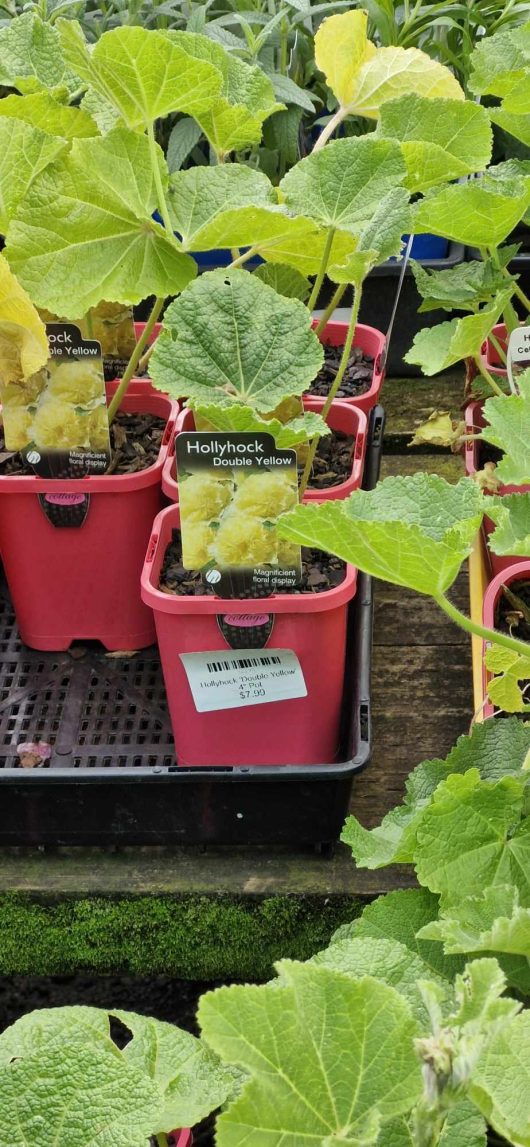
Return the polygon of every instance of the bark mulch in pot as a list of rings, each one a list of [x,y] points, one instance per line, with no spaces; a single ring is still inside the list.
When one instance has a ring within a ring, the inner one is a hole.
[[[332,488],[345,482],[351,476],[353,452],[355,445],[355,437],[347,435],[340,431],[335,430],[320,439],[307,488],[320,490]],[[303,472],[303,465],[298,469]]]
[[[373,377],[374,363],[373,357],[365,353],[358,347],[352,347],[349,363],[337,394],[336,398],[354,398],[366,393],[370,389]],[[324,345],[324,363],[316,378],[311,385],[308,394],[319,397],[327,397],[334,381],[341,361],[343,348],[339,346]]]
[[[131,413],[119,412],[113,422],[110,430],[112,457],[107,473],[121,475],[140,472],[154,465],[158,458],[167,420],[151,413]],[[31,475],[34,471],[24,460],[20,453],[8,453],[5,449],[3,430],[0,426],[0,475]]]

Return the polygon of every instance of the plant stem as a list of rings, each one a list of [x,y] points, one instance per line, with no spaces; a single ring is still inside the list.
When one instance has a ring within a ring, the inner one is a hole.
[[[357,286],[354,285],[354,297],[351,316],[342,355],[337,374],[321,411],[322,417],[326,420],[333,401],[339,389],[348,364],[360,307],[362,292],[362,283]],[[318,435],[310,443],[302,477],[300,483],[299,496],[301,501],[306,490],[319,441]]]
[[[333,241],[335,233],[335,227],[329,227],[327,234],[324,249],[319,270],[308,301],[307,306],[308,310],[312,311],[315,305],[323,283],[329,260]]]
[[[528,312],[530,312],[530,300],[522,289],[516,281],[512,283],[514,293],[524,305]],[[509,277],[509,273],[505,267],[502,271]]]
[[[503,396],[504,393],[482,361],[480,355],[476,355],[474,359],[476,365],[481,375],[482,375],[496,395]]]
[[[120,406],[125,393],[138,365],[148,341],[161,312],[164,302],[164,298],[156,298],[153,307],[146,323],[144,330],[135,347],[121,380],[108,409],[109,424],[112,422]]]
[[[506,365],[507,361],[507,357],[505,352],[496,336],[490,331],[489,340],[492,344],[496,350],[502,362]]]
[[[169,1142],[166,1133],[160,1132],[155,1136],[157,1147],[169,1147]]]
[[[232,261],[227,268],[227,270],[239,267],[241,266],[251,258],[255,256],[259,253],[257,247],[251,247],[245,252],[244,252]]]
[[[346,111],[341,106],[331,118],[320,134],[311,152],[315,153],[323,148],[335,131],[340,125],[346,116]]]
[[[330,302],[324,311],[315,329],[315,334],[320,335],[327,325],[339,304],[347,288],[347,284],[340,284],[337,288]]]
[[[443,611],[458,625],[468,633],[479,637],[527,658],[530,656],[530,644],[522,641],[507,634],[491,629],[473,621],[453,605],[444,594],[434,596],[434,599]]]
[[[157,193],[158,207],[165,228],[172,240],[173,238],[173,228],[171,222],[165,194],[157,151],[157,146],[154,133],[154,126],[152,122],[149,125],[147,132],[152,169]]]

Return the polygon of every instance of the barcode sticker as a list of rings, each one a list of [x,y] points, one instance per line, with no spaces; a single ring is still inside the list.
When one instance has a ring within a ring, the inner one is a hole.
[[[225,650],[180,655],[197,711],[206,712],[255,705],[307,696],[307,690],[301,666],[295,653],[290,650],[268,649],[262,653],[253,649],[239,649],[230,654]]]

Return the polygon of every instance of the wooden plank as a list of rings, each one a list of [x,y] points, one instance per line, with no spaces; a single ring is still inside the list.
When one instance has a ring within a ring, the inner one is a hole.
[[[438,474],[450,482],[455,482],[464,476],[464,466],[461,456],[448,453],[443,453],[436,455],[424,455],[412,449],[405,454],[383,454],[381,469],[381,479],[391,475],[408,475],[423,471]]]
[[[387,416],[387,423],[385,431],[385,446],[387,450],[398,451],[406,448],[417,427],[427,420],[434,410],[448,411],[454,419],[460,419],[462,415],[464,396],[464,374],[462,368],[458,368],[435,379],[398,379],[386,378],[381,397]]]
[[[434,646],[440,644],[450,644],[462,650],[467,648],[468,636],[460,629],[427,597],[383,582],[376,582],[375,592],[374,644],[380,646]],[[461,610],[468,613],[469,599],[467,570],[462,572],[450,594],[451,600]]]

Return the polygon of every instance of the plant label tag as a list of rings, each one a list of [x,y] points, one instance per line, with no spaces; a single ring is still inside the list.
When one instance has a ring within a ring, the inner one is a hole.
[[[530,368],[530,326],[521,326],[512,331],[509,337],[507,352],[507,370],[511,391],[517,394],[517,378],[524,370]]]
[[[293,651],[282,649],[268,649],[262,652],[250,647],[233,653],[222,650],[180,655],[197,712],[207,712],[244,707],[298,698],[307,697],[307,689],[299,659]]]
[[[296,588],[301,582],[301,548],[285,541],[277,534],[278,517],[298,504],[297,458],[295,450],[277,450],[272,434],[264,433],[231,433],[196,431],[178,434],[175,447],[178,479],[182,546],[182,562],[185,569],[201,571],[205,580],[218,596],[225,598],[259,597]]]
[[[57,322],[46,324],[50,355],[45,367],[22,383],[9,383],[2,388],[1,397],[6,449],[21,453],[39,477],[55,479],[81,478],[89,474],[103,474],[107,469],[111,458],[108,417],[100,343],[93,340],[84,340],[77,325]]]

